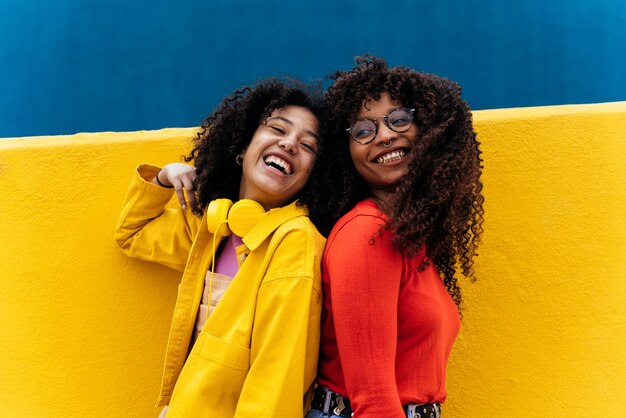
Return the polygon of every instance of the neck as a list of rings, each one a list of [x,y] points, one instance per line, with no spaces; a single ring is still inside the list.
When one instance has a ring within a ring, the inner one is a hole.
[[[389,202],[391,198],[393,193],[388,191],[378,189],[376,190],[371,190],[370,193],[371,198],[377,203],[379,207],[383,207]]]

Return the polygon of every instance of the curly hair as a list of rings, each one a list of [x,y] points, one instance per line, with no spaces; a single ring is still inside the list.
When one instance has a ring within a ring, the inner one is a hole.
[[[325,95],[327,112],[324,134],[332,137],[343,138],[338,166],[344,178],[344,190],[340,200],[340,212],[344,213],[361,200],[370,195],[369,188],[354,169],[349,152],[349,137],[345,130],[354,119],[367,99],[378,100],[384,91],[403,106],[415,108],[415,123],[418,129],[418,137],[411,149],[412,158],[407,173],[399,182],[392,197],[380,208],[387,214],[387,222],[384,228],[393,231],[393,247],[407,256],[415,256],[422,247],[426,246],[426,256],[420,264],[420,269],[425,268],[429,259],[433,261],[441,275],[445,285],[460,311],[462,296],[457,280],[457,269],[470,280],[475,280],[473,265],[483,228],[484,216],[481,176],[482,168],[481,151],[473,128],[470,108],[461,97],[461,89],[457,84],[444,78],[403,67],[388,68],[384,60],[370,56],[356,57],[356,65],[351,71],[338,71],[331,76],[334,82]]]
[[[197,196],[196,202],[192,210],[197,216],[202,216],[204,209],[210,201],[219,198],[228,198],[234,201],[239,200],[239,190],[243,168],[235,162],[236,156],[246,149],[259,125],[275,110],[291,105],[303,107],[311,111],[320,122],[323,114],[321,87],[309,86],[294,80],[265,79],[254,86],[250,86],[239,89],[224,99],[214,112],[204,119],[196,135],[191,153],[184,159],[188,162],[193,161],[197,176],[194,183]],[[327,156],[329,152],[321,134],[318,140],[318,150],[314,169],[307,183],[294,199],[299,199],[298,205],[304,205],[308,208],[309,216],[322,234],[327,234],[332,226],[332,219],[326,199],[329,189],[334,190],[334,194],[340,193],[341,186],[338,182],[328,181],[324,183],[322,188],[319,179],[322,175],[319,167],[328,167]]]

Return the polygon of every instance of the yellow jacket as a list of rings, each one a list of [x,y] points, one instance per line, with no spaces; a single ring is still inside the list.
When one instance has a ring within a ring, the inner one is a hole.
[[[241,266],[229,287],[207,321],[191,352],[187,355],[207,271],[212,263],[215,250],[224,236],[209,233],[205,219],[196,218],[188,209],[183,211],[172,197],[173,191],[147,182],[159,171],[157,167],[141,165],[133,178],[116,229],[115,239],[124,252],[131,256],[160,263],[184,271],[173,316],[167,349],[159,406],[169,404],[167,416],[224,418],[241,417],[302,417],[307,408],[316,371],[319,343],[321,305],[320,264],[325,240],[309,220],[304,209],[293,204],[274,209],[243,237],[244,244],[237,249]]]

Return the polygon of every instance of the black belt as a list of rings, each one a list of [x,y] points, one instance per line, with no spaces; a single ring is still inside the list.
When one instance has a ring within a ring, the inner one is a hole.
[[[312,402],[312,408],[327,413],[342,417],[353,417],[353,412],[348,398],[338,394],[324,387],[316,387]],[[433,404],[410,404],[402,406],[408,418],[441,418],[441,406],[438,402]]]
[[[353,412],[348,398],[338,394],[324,387],[316,387],[312,402],[312,408],[323,412],[336,415],[342,417],[352,417]]]

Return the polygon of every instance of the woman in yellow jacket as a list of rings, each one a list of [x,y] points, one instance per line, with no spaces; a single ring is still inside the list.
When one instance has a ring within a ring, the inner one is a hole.
[[[126,254],[183,270],[168,341],[159,406],[170,405],[161,412],[169,417],[302,417],[308,406],[317,365],[321,306],[320,261],[325,239],[316,229],[309,217],[327,234],[332,218],[329,202],[339,188],[338,179],[322,178],[333,150],[319,137],[320,103],[313,91],[296,85],[269,79],[255,87],[239,90],[229,97],[203,122],[188,160],[194,162],[194,167],[180,163],[169,164],[162,168],[140,165],[132,180],[116,230],[116,241]]]

